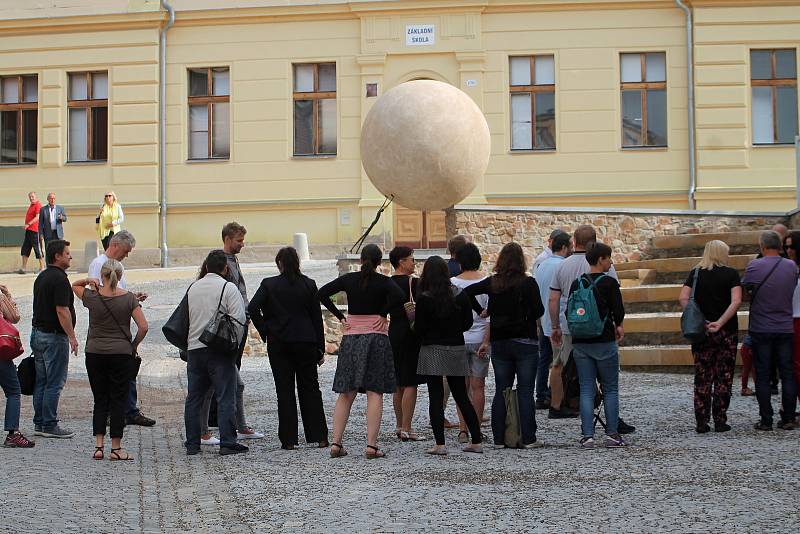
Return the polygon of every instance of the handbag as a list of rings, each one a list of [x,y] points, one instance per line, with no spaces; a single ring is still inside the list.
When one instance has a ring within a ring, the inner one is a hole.
[[[188,294],[191,284],[182,299],[167,321],[162,327],[162,332],[169,343],[176,347],[184,353],[188,350],[189,317],[188,298]],[[180,357],[185,361],[187,359]]]
[[[21,393],[24,395],[33,395],[36,379],[36,373],[35,360],[33,354],[31,355],[21,360],[21,361],[17,367],[17,374],[20,385]]]
[[[691,292],[689,300],[681,315],[681,335],[693,344],[698,343],[704,340],[707,334],[705,317],[695,300],[695,294],[699,276],[699,267],[694,270],[694,279],[691,288]]]
[[[520,419],[518,395],[517,390],[510,387],[503,390],[503,395],[506,408],[506,413],[504,437],[504,443],[507,448],[523,448]]]
[[[237,354],[241,338],[239,327],[244,327],[244,324],[235,319],[227,313],[221,311],[221,302],[228,283],[227,281],[222,288],[216,312],[199,337],[199,341],[215,351],[223,354],[230,355]]]
[[[414,299],[412,285],[412,278],[413,277],[409,276],[409,296],[410,300],[403,305],[405,313],[409,323],[414,323],[415,319],[416,304]]]
[[[23,353],[24,349],[20,337],[18,330],[0,314],[0,360],[5,361],[11,361]]]

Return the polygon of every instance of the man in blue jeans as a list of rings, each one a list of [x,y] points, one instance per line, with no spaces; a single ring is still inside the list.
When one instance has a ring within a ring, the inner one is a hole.
[[[760,420],[754,426],[756,430],[772,431],[773,411],[771,403],[770,380],[772,366],[776,364],[780,374],[783,411],[778,427],[788,431],[796,428],[795,417],[797,398],[797,387],[793,372],[793,295],[798,277],[798,269],[794,262],[781,257],[782,243],[780,236],[775,231],[766,231],[761,234],[759,241],[762,257],[754,260],[748,266],[741,284],[750,291],[749,334],[751,339],[756,371],[756,396],[759,404]]]
[[[36,375],[33,397],[35,435],[52,438],[72,438],[73,432],[58,425],[58,405],[61,392],[66,382],[70,350],[77,355],[78,343],[74,330],[75,321],[74,296],[66,272],[71,263],[70,242],[59,239],[48,241],[46,248],[46,259],[48,267],[36,277],[33,290],[33,311],[31,341],[31,347],[34,354]]]

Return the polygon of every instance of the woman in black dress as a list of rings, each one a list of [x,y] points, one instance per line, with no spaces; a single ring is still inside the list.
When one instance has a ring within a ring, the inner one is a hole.
[[[376,245],[370,244],[361,249],[361,272],[346,274],[319,288],[319,298],[323,305],[343,323],[344,333],[338,355],[333,391],[339,393],[334,412],[334,430],[330,453],[332,457],[341,457],[347,454],[341,443],[352,405],[358,392],[367,392],[367,443],[365,455],[369,459],[385,457],[377,445],[383,406],[383,393],[395,393],[396,381],[393,357],[388,335],[388,313],[403,303],[404,294],[392,280],[376,271],[382,260],[382,252]],[[330,297],[339,292],[346,292],[348,305],[347,317],[335,306]]]
[[[328,447],[328,431],[318,379],[317,367],[324,362],[325,341],[322,316],[317,295],[317,288],[315,282],[301,273],[299,256],[293,246],[280,249],[275,259],[280,275],[263,279],[258,290],[250,302],[248,308],[251,318],[262,339],[268,343],[269,359],[276,387],[279,420],[278,435],[283,449],[294,450],[298,444],[297,400],[295,396],[295,381],[306,441],[310,443],[317,443],[320,448]]]
[[[420,345],[418,337],[413,330],[404,305],[393,310],[390,315],[389,336],[393,352],[397,385],[393,398],[393,404],[397,422],[396,435],[403,441],[418,441],[423,439],[411,430],[417,397],[417,386],[425,381],[416,372]],[[391,278],[405,294],[404,303],[414,303],[419,279],[413,277],[415,265],[412,248],[397,245],[389,254],[389,260],[396,273]]]

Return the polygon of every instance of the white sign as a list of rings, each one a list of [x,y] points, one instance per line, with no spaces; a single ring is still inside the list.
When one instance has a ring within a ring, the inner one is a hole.
[[[477,87],[478,83],[478,81],[474,79],[467,79],[465,83],[466,85],[466,87],[472,88]]]
[[[430,46],[435,44],[435,25],[431,24],[422,24],[418,25],[406,25],[406,46]]]

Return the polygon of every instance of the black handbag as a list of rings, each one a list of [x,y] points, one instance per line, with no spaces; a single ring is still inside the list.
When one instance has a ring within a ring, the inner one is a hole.
[[[36,379],[36,370],[34,357],[32,353],[29,357],[23,358],[17,367],[17,374],[20,385],[22,395],[33,395]]]
[[[691,288],[691,294],[688,302],[681,316],[681,332],[684,337],[693,344],[698,343],[704,340],[707,334],[705,317],[697,304],[695,300],[695,292],[699,277],[699,269],[694,269],[694,279]]]
[[[221,310],[221,303],[228,281],[223,286],[217,308],[216,312],[199,337],[199,341],[220,354],[233,355],[237,353],[241,339],[241,328],[245,325]]]
[[[188,351],[189,318],[188,297],[188,292],[191,287],[191,284],[181,301],[170,317],[162,327],[162,332],[169,343],[176,347],[181,351],[185,352]]]

